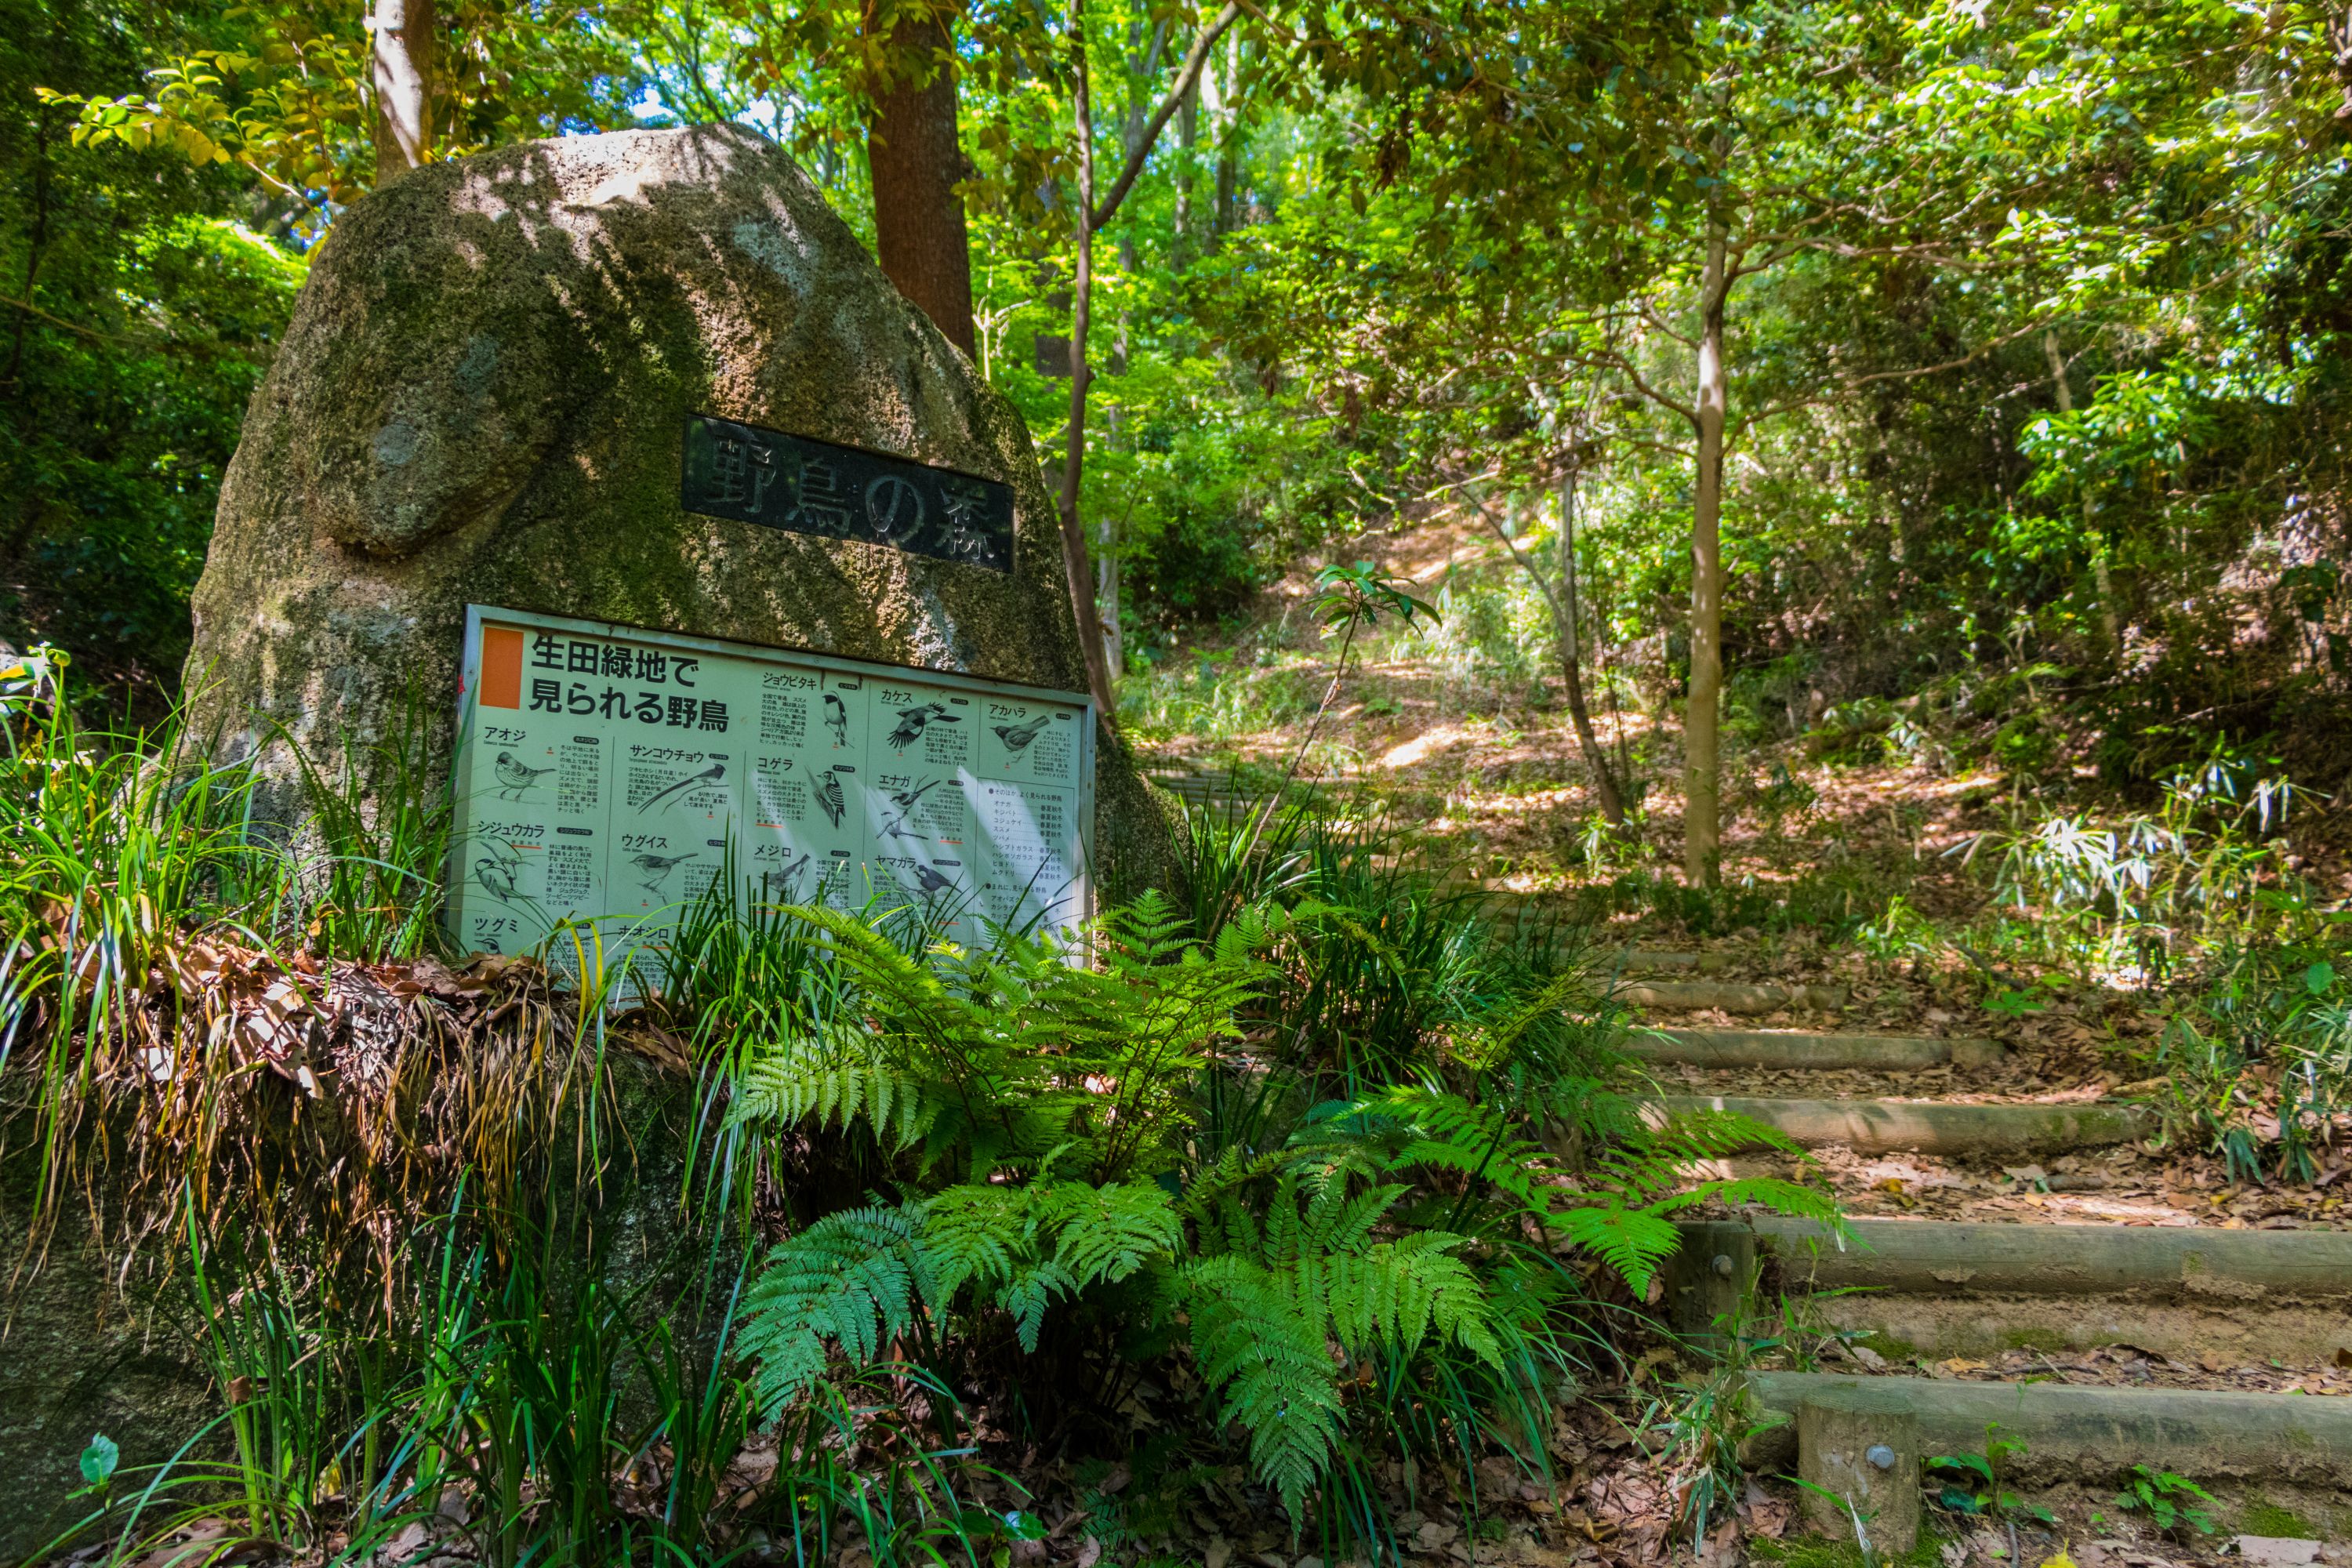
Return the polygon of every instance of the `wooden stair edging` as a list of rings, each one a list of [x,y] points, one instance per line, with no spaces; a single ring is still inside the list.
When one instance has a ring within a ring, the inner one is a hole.
[[[1706,1067],[1751,1067],[1801,1070],[1840,1070],[1920,1071],[1943,1066],[1980,1067],[1998,1065],[2004,1053],[2000,1042],[1981,1037],[1920,1037],[1816,1033],[1795,1031],[1666,1028],[1638,1031],[1628,1040],[1628,1054],[1659,1064]]]
[[[1757,1215],[1748,1221],[1792,1284],[1949,1297],[1997,1293],[2053,1296],[2132,1294],[2223,1305],[2275,1297],[2314,1300],[2352,1299],[2352,1230],[2224,1230],[2214,1226],[2044,1224],[1862,1218],[1846,1221],[1850,1242],[1842,1249],[1828,1227],[1811,1220]],[[2352,1345],[2352,1317],[2347,1317],[2346,1342]]]
[[[1802,1147],[1843,1146],[1858,1153],[1999,1154],[2061,1152],[2137,1142],[2157,1130],[2155,1114],[2142,1107],[2117,1104],[1799,1100],[1727,1096],[1666,1096],[1643,1099],[1643,1107],[1673,1115],[1714,1110],[1741,1114],[1779,1131]]]
[[[1618,984],[1614,998],[1632,1006],[1669,1011],[1717,1011],[1746,1015],[1765,1014],[1785,1009],[1833,1012],[1844,1007],[1851,993],[1843,986],[1795,984],[1719,981],[1634,981]]]
[[[1686,972],[1706,974],[1718,973],[1729,967],[1729,956],[1722,953],[1640,950],[1621,948],[1617,969],[1627,973]]]
[[[2137,1463],[2203,1481],[2243,1479],[2352,1488],[2352,1398],[2261,1393],[1980,1382],[1922,1377],[1760,1372],[1748,1373],[1748,1386],[1760,1408],[1792,1418],[1751,1437],[1742,1455],[1752,1467],[1789,1468],[1795,1463],[1795,1413],[1808,1402],[1914,1416],[1925,1453],[1982,1454],[1989,1425],[1998,1424],[2001,1437],[2026,1445],[2011,1462],[2020,1481],[2073,1481],[2121,1476]]]

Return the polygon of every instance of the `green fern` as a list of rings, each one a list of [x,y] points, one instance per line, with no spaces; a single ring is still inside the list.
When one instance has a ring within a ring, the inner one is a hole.
[[[825,1372],[830,1347],[837,1343],[854,1362],[872,1362],[890,1341],[913,1331],[918,1300],[937,1302],[937,1285],[918,1238],[919,1215],[908,1210],[869,1206],[828,1215],[775,1247],[747,1297],[742,1350],[759,1363],[757,1392],[761,1407],[772,1415],[816,1384]]]

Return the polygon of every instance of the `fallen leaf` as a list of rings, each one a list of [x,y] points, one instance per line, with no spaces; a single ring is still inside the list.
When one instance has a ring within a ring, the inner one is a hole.
[[[2262,1568],[2302,1568],[2317,1561],[2322,1543],[2314,1540],[2241,1535],[2233,1538],[2231,1545],[2241,1558]]]

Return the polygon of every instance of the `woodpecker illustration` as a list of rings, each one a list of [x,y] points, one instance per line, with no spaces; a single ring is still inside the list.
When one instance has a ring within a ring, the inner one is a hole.
[[[631,856],[631,861],[642,874],[640,885],[657,897],[662,893],[662,884],[676,867],[693,858],[692,853],[671,856],[657,855],[648,852]]]
[[[1026,750],[1043,730],[1050,716],[1042,714],[1023,724],[993,726],[993,731],[1008,752],[1017,757]]]
[[[825,725],[833,731],[835,745],[845,748],[847,744],[846,732],[848,719],[846,709],[841,698],[833,692],[824,692],[823,696]]]
[[[715,763],[700,773],[681,778],[649,797],[636,808],[641,813],[649,811],[665,798],[699,784],[718,782],[723,778],[725,772],[724,763]]]
[[[961,722],[961,716],[950,714],[943,705],[932,701],[902,710],[897,725],[885,742],[901,752],[919,738],[929,724],[935,721],[949,723]]]
[[[495,760],[495,772],[501,784],[497,793],[503,799],[517,801],[541,777],[553,770],[550,768],[532,768],[522,763],[508,751],[499,751]]]
[[[837,829],[841,826],[845,808],[845,797],[837,770],[828,769],[821,777],[815,787],[817,802]]]
[[[920,834],[907,826],[907,819],[917,801],[941,781],[934,778],[909,791],[893,792],[891,797],[897,808],[897,814],[887,825],[881,828],[878,837],[921,837]]]
[[[514,899],[517,891],[512,863],[494,857],[481,857],[475,863],[474,872],[477,882],[493,897],[503,902]]]

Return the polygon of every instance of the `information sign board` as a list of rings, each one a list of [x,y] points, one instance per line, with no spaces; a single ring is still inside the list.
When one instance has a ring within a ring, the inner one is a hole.
[[[872,899],[919,907],[965,940],[982,939],[992,925],[1066,927],[1085,914],[1093,807],[1094,718],[1087,698],[950,674],[470,605],[463,671],[454,861],[447,919],[461,951],[529,952],[562,921],[595,921],[607,949],[652,946],[732,863],[736,898],[861,909]]]

